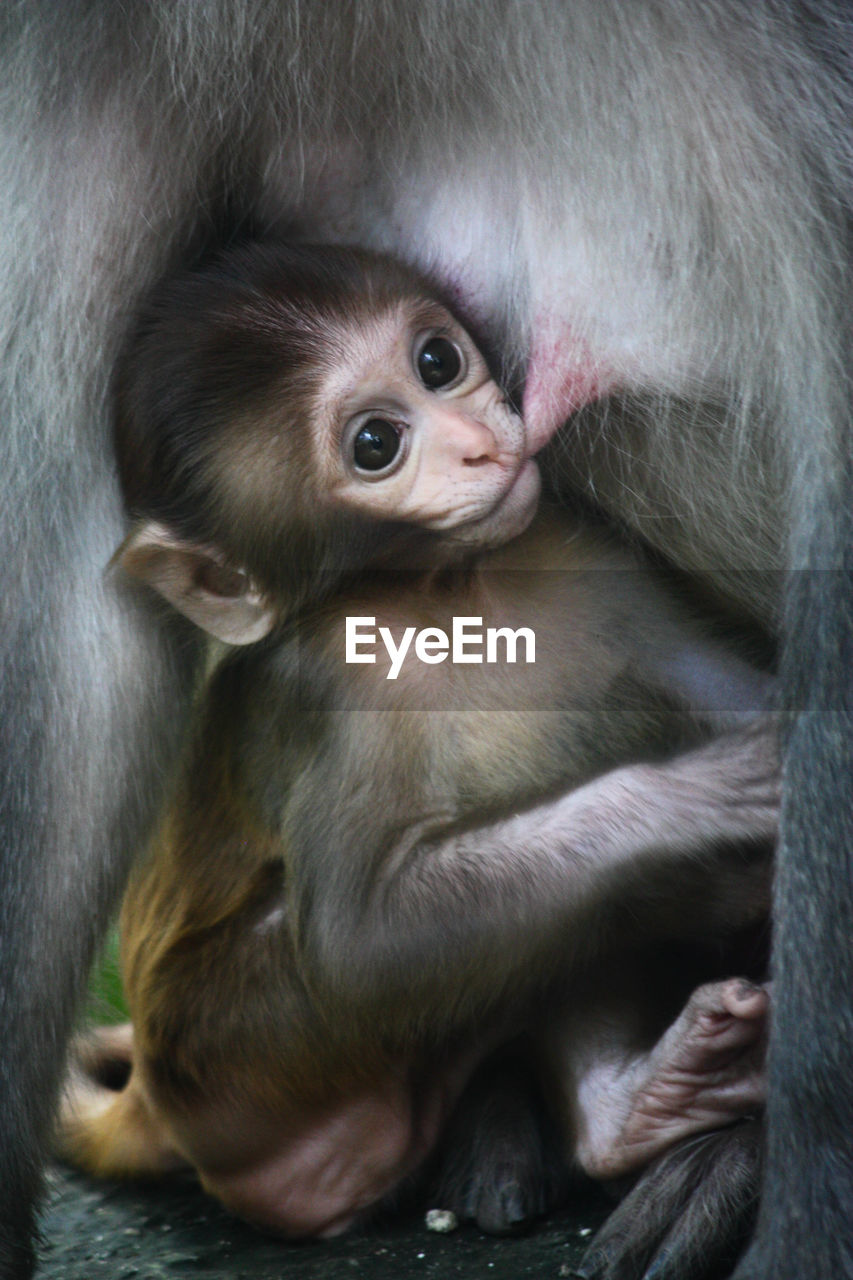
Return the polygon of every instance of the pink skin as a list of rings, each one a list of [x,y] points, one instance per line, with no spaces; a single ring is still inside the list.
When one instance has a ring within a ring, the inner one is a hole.
[[[326,1238],[340,1234],[350,1226],[360,1212],[373,1205],[421,1163],[436,1140],[443,1110],[436,1094],[429,1097],[423,1114],[413,1115],[411,1086],[405,1080],[388,1080],[378,1088],[346,1098],[314,1114],[288,1118],[230,1114],[224,1107],[211,1117],[202,1137],[198,1121],[193,1121],[198,1172],[204,1187],[230,1210],[259,1227],[290,1238]],[[208,1163],[199,1147],[212,1142]]]
[[[368,333],[350,335],[347,359],[328,373],[323,388],[323,412],[327,421],[322,437],[332,444],[319,459],[329,497],[341,505],[452,534],[454,541],[483,546],[506,541],[522,532],[535,512],[539,489],[538,474],[531,460],[576,411],[614,388],[616,379],[557,311],[541,309],[535,324],[521,419],[510,409],[467,332],[436,304],[437,329],[451,336],[465,356],[467,371],[458,384],[436,392],[425,389],[413,374],[412,345],[423,323],[405,310],[378,318]],[[375,415],[398,423],[405,440],[400,465],[371,478],[343,464],[337,443],[341,439],[344,459],[348,457],[349,428],[345,424]]]
[[[222,1101],[169,1120],[176,1147],[195,1169],[205,1189],[237,1215],[270,1232],[290,1238],[328,1238],[345,1232],[363,1211],[375,1205],[421,1165],[434,1147],[451,1108],[478,1062],[492,1045],[486,1040],[432,1072],[428,1082],[402,1067],[369,1087],[322,1106],[283,1106],[273,1114],[245,1103]]]
[[[764,1059],[769,1005],[769,991],[739,978],[701,986],[691,997],[685,1009],[649,1053],[630,1055],[615,1041],[587,1045],[582,1054],[587,1060],[577,1077],[576,1157],[585,1172],[598,1179],[612,1179],[636,1171],[675,1143],[690,1136],[725,1126],[762,1108],[765,1095]]]
[[[344,1232],[362,1211],[377,1203],[425,1160],[436,1141],[450,1109],[487,1045],[416,1078],[404,1063],[370,1083],[322,1102],[298,1101],[283,1091],[258,1098],[251,1072],[231,1080],[231,1089],[195,1104],[183,1105],[162,1099],[145,1057],[135,1049],[131,1024],[92,1031],[77,1046],[63,1104],[63,1115],[75,1126],[83,1125],[101,1149],[117,1148],[122,1176],[163,1176],[182,1169],[194,1169],[205,1189],[234,1213],[268,1231],[291,1238],[328,1237]],[[101,1081],[119,1067],[131,1072],[124,1088],[116,1092]]]
[[[544,312],[537,317],[527,373],[522,414],[525,425],[528,455],[533,455],[546,445],[572,414],[615,388],[616,378],[599,364],[590,348],[576,334],[570,325],[551,312]]]
[[[417,309],[403,308],[377,318],[368,332],[350,335],[347,358],[328,372],[323,382],[321,416],[323,446],[317,456],[329,501],[353,510],[444,532],[477,527],[512,495],[526,519],[503,538],[519,532],[534,514],[538,493],[526,457],[526,442],[522,421],[510,408],[469,335],[437,303]],[[393,424],[401,444],[396,463],[375,474],[360,472],[352,463],[352,435],[359,425],[375,416]],[[423,385],[412,366],[416,346],[432,330],[452,339],[462,358],[462,375],[445,388],[429,389]]]

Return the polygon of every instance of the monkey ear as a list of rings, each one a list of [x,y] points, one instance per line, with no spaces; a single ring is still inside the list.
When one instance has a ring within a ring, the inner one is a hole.
[[[230,567],[215,549],[181,539],[161,524],[149,521],[138,526],[121,545],[112,561],[133,577],[140,579],[155,590],[188,619],[219,640],[232,645],[245,645],[258,641],[268,634],[277,620],[277,612],[271,601],[254,587],[248,575]]]

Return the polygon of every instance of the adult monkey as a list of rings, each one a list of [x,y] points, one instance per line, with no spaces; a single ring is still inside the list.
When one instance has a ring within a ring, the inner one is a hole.
[[[154,815],[161,777],[176,747],[194,659],[183,636],[136,610],[102,574],[123,527],[105,404],[110,365],[136,297],[154,278],[246,226],[388,248],[420,264],[455,294],[519,383],[526,373],[525,418],[538,441],[577,414],[564,433],[572,478],[688,572],[796,566],[782,611],[790,724],[786,837],[780,861],[767,1189],[757,1238],[740,1276],[853,1275],[851,1133],[851,824],[853,773],[843,760],[851,724],[853,486],[845,368],[846,222],[850,207],[851,19],[845,4],[587,0],[517,3],[279,0],[111,4],[25,0],[2,12],[3,385],[0,520],[2,838],[0,1154],[0,1276],[26,1277],[38,1158],[76,992],[130,856]],[[774,593],[735,571],[716,580],[731,602],[774,618]]]

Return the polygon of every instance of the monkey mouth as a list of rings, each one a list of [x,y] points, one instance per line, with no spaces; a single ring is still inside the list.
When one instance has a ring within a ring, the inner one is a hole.
[[[499,546],[522,534],[532,521],[537,511],[541,489],[541,478],[538,465],[532,457],[522,461],[517,472],[507,488],[486,514],[458,528],[447,539],[458,544],[486,549]]]

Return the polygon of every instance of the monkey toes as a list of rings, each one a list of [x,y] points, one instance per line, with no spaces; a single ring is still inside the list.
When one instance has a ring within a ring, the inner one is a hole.
[[[739,978],[698,987],[677,1019],[646,1056],[598,1069],[589,1097],[600,1098],[603,1085],[611,1106],[591,1108],[579,1153],[583,1166],[597,1178],[615,1178],[645,1166],[633,1186],[598,1234],[573,1275],[580,1280],[620,1280],[641,1276],[663,1280],[683,1280],[727,1274],[753,1223],[761,1163],[761,1119],[750,1115],[764,1100],[763,1062],[769,1004],[769,990]]]
[[[764,1057],[769,1001],[768,990],[740,978],[701,986],[691,997],[685,1009],[650,1052],[629,1064],[606,1067],[612,1107],[611,1117],[590,1116],[578,1150],[583,1168],[595,1178],[616,1178],[634,1170],[688,1136],[723,1127],[760,1108],[765,1097]]]
[[[571,1275],[577,1280],[716,1280],[729,1274],[754,1224],[762,1159],[762,1119],[756,1118],[723,1129],[695,1136],[675,1145],[652,1163],[643,1173],[594,1238],[585,1255]]]

